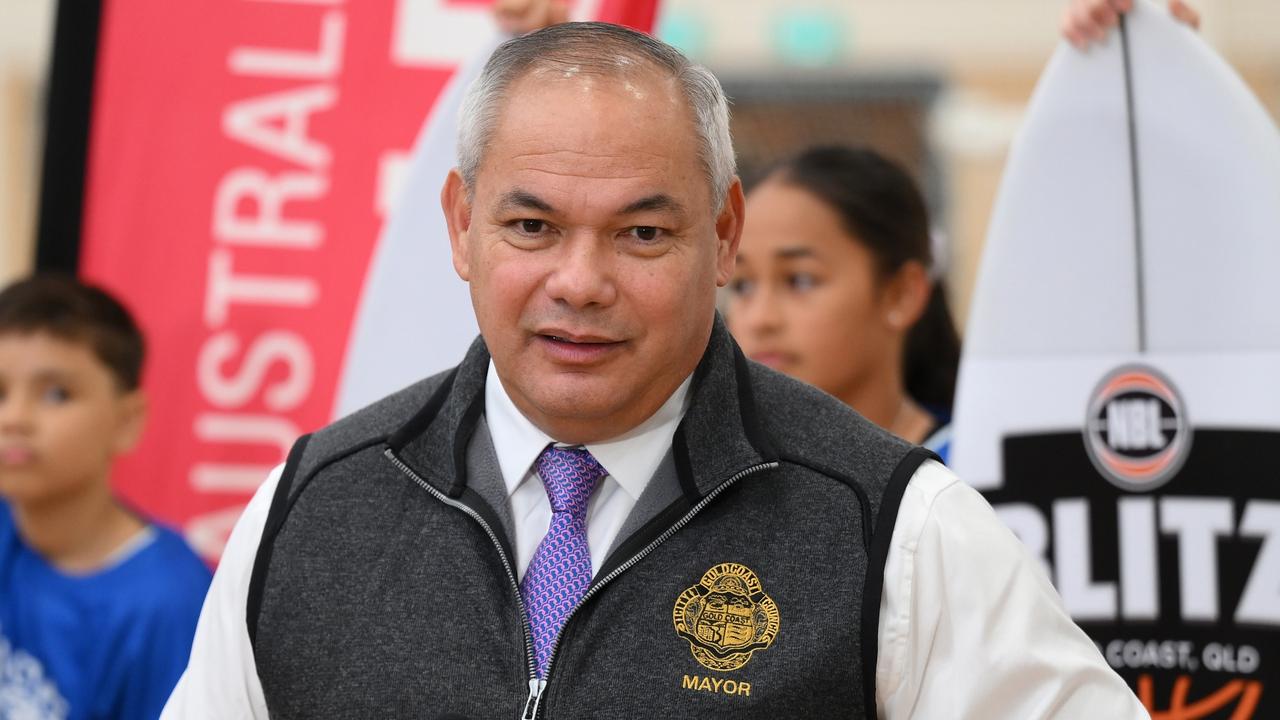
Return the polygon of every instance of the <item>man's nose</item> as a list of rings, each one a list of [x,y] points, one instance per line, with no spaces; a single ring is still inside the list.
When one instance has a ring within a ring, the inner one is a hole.
[[[583,232],[568,236],[558,246],[559,250],[554,259],[555,264],[547,277],[545,288],[549,296],[574,308],[579,309],[595,306],[609,306],[616,300],[618,291],[615,280],[617,257],[616,251],[610,239]]]

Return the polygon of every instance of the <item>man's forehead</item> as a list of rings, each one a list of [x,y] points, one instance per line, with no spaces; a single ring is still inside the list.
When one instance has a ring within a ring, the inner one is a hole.
[[[548,200],[543,193],[569,188],[575,180],[591,181],[591,193],[632,195],[628,201],[659,194],[681,199],[697,191],[689,187],[694,182],[705,183],[697,136],[691,117],[672,108],[668,88],[655,88],[653,83],[608,77],[601,86],[597,77],[550,78],[527,78],[507,98],[476,175],[477,184],[498,195],[521,189]]]
[[[479,202],[499,214],[523,210],[545,213],[560,213],[587,210],[615,215],[627,215],[650,212],[687,217],[706,204],[705,181],[697,166],[679,168],[670,164],[629,162],[600,166],[569,152],[555,156],[554,163],[535,155],[487,163],[478,171]]]
[[[622,195],[615,200],[613,205],[605,209],[614,215],[625,216],[646,213],[659,213],[675,217],[679,221],[685,221],[690,211],[685,202],[681,198],[660,191],[645,194]],[[514,187],[497,195],[495,209],[499,214],[527,210],[547,214],[555,214],[567,208],[562,207],[552,198],[545,197],[536,192],[520,187]]]

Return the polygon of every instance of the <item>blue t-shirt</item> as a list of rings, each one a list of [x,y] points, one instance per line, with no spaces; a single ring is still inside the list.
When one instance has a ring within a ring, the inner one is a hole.
[[[107,568],[78,576],[59,571],[24,544],[17,533],[8,505],[0,500],[0,718],[135,719],[156,719],[187,663],[198,616],[211,579],[210,571],[177,534],[155,525],[147,543]]]

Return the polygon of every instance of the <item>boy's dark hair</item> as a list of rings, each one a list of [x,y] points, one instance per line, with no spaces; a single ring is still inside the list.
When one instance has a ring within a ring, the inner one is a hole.
[[[55,275],[36,275],[14,282],[0,291],[0,334],[27,334],[43,332],[62,340],[86,345],[114,376],[121,390],[128,392],[138,388],[145,351],[143,336],[127,309],[115,298],[100,288],[83,283],[69,276]]]

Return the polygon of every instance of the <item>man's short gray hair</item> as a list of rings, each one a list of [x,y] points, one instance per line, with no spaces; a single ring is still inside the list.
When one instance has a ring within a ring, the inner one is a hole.
[[[716,208],[720,208],[736,172],[736,162],[730,134],[728,103],[718,79],[707,69],[691,62],[675,48],[648,35],[621,26],[596,22],[558,24],[505,42],[495,50],[479,76],[468,89],[459,112],[458,167],[469,193],[472,189],[487,145],[495,130],[501,106],[510,86],[531,71],[543,69],[594,73],[614,77],[635,71],[638,66],[665,73],[677,80],[692,113],[700,147],[701,158]]]

